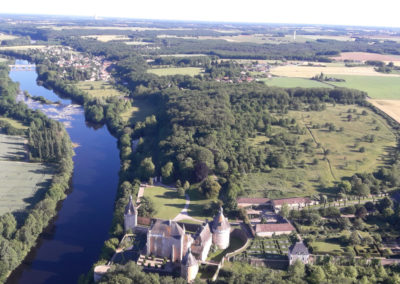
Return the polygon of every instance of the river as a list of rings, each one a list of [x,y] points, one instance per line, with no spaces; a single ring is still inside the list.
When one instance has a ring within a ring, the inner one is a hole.
[[[108,131],[106,127],[95,129],[86,124],[82,107],[74,104],[68,99],[63,99],[57,96],[54,92],[36,84],[37,75],[35,71],[11,71],[10,76],[12,80],[20,83],[20,89],[28,91],[31,95],[42,96],[51,101],[60,101],[61,105],[44,105],[26,98],[21,93],[17,99],[26,102],[30,108],[41,110],[49,116],[64,123],[73,143],[79,146],[75,148],[74,165],[74,171],[72,181],[72,190],[63,202],[55,220],[41,237],[38,243],[21,266],[16,269],[8,279],[8,283],[24,283],[28,284],[43,283],[76,283],[80,275],[89,271],[92,265],[96,261],[103,243],[108,237],[108,231],[111,225],[115,197],[118,180],[118,173],[120,162],[116,139]],[[29,64],[25,61],[17,60],[17,64]]]

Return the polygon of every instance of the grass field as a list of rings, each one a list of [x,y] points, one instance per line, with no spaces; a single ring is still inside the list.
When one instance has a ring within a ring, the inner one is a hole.
[[[25,147],[25,138],[16,136],[12,136],[0,134],[0,193],[0,215],[5,213],[23,209],[32,205],[42,198],[51,180],[54,171],[51,167],[41,163],[33,163],[18,161],[25,159],[26,152]]]
[[[400,77],[373,76],[348,76],[338,75],[337,78],[341,78],[346,80],[346,82],[332,82],[332,84],[341,87],[345,87],[357,89],[367,92],[370,97],[376,99],[400,99]]]
[[[315,194],[322,191],[329,193],[328,189],[343,177],[349,177],[358,172],[369,172],[384,164],[389,150],[396,146],[395,136],[383,118],[369,110],[358,106],[351,106],[337,105],[334,107],[329,105],[326,110],[320,112],[310,111],[312,112],[290,111],[288,117],[295,118],[300,127],[309,127],[305,134],[300,136],[299,144],[307,140],[312,141],[313,153],[304,153],[297,159],[297,163],[304,159],[305,164],[304,168],[299,164],[289,165],[285,168],[279,168],[263,173],[254,173],[248,174],[242,179],[247,196],[258,196],[274,198],[279,197],[306,196]],[[255,147],[268,147],[275,149],[272,145],[265,146],[262,142],[267,141],[262,135],[258,135],[256,139],[249,139],[249,143]],[[327,128],[312,129],[312,125],[322,125],[326,123],[333,123],[337,130],[329,132]],[[363,137],[368,134],[372,134],[376,137],[374,143],[364,142]],[[347,121],[348,109],[356,109],[357,113],[352,113],[352,121]],[[276,133],[288,131],[276,126],[273,130]],[[330,152],[325,160],[323,150],[328,148]],[[360,115],[363,110],[367,111],[368,115]],[[361,147],[365,147],[365,152],[359,152]],[[313,159],[317,159],[318,164],[313,164]],[[319,142],[321,147],[316,147]],[[340,127],[344,130],[339,131]]]
[[[121,117],[126,123],[128,120],[133,121],[144,121],[146,117],[156,113],[157,109],[157,105],[145,98],[141,98],[139,99],[134,99],[133,103],[131,108],[120,114]]]
[[[8,123],[15,128],[20,129],[28,129],[28,127],[24,125],[18,121],[17,121],[13,119],[4,117],[0,117],[0,120],[3,121],[7,122]]]
[[[24,45],[22,46],[2,46],[1,45],[0,50],[20,50],[37,49],[41,49],[47,46],[43,45]]]
[[[88,92],[90,96],[100,98],[112,97],[117,96],[123,96],[125,95],[116,89],[109,83],[105,81],[82,81],[75,85],[80,89]]]
[[[282,66],[278,66],[271,69],[271,74],[278,76],[291,77],[310,78],[318,74],[323,73],[327,75],[349,75],[370,76],[393,77],[400,77],[399,75],[391,74],[386,74],[380,73],[375,71],[373,67],[368,66],[362,67],[351,67],[328,65],[325,67],[313,66],[287,65]]]
[[[203,220],[207,218],[209,219],[213,216],[206,216],[204,212],[204,206],[212,201],[210,200],[205,198],[201,192],[196,188],[192,188],[187,191],[187,193],[190,198],[190,202],[189,206],[188,211],[189,216],[198,219]]]
[[[168,68],[150,69],[147,71],[150,73],[152,73],[159,76],[178,75],[185,75],[194,76],[199,74],[203,71],[202,70],[201,68],[191,67],[184,67],[180,68],[176,67],[177,68],[173,67],[172,68]]]
[[[274,78],[262,79],[260,80],[264,82],[268,85],[285,88],[292,88],[296,87],[309,88],[332,88],[332,87],[326,84],[313,80],[301,78],[281,77],[272,77]]]
[[[154,201],[155,207],[157,209],[157,213],[154,217],[158,218],[167,219],[172,219],[176,217],[184,207],[185,203],[185,198],[179,196],[176,190],[162,187],[156,187],[152,187],[146,188],[144,192],[144,196],[149,197]]]

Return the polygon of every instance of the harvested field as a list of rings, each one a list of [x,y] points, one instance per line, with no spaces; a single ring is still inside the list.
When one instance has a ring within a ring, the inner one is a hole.
[[[376,100],[372,99],[368,101],[373,104],[373,105],[381,110],[391,117],[399,123],[400,123],[400,100]]]
[[[344,60],[365,61],[369,60],[390,61],[400,61],[400,56],[396,55],[386,55],[373,53],[361,52],[344,52],[339,55],[341,56],[330,57],[333,59],[342,61]]]
[[[200,74],[202,70],[201,68],[191,67],[187,67],[177,68],[174,67],[170,68],[164,68],[152,69],[146,70],[150,73],[152,73],[159,76],[178,75],[185,75],[194,76]]]
[[[0,33],[0,42],[4,40],[12,40],[17,38],[17,36],[9,35]]]
[[[318,74],[323,73],[327,75],[348,75],[371,76],[394,77],[400,77],[399,75],[391,74],[386,74],[380,73],[375,71],[373,67],[351,67],[329,66],[324,67],[316,66],[309,66],[289,65],[284,66],[279,66],[271,69],[271,73],[276,76],[291,77],[310,78]]]
[[[17,136],[12,136],[0,134],[0,181],[8,181],[0,183],[0,215],[18,210],[22,210],[27,207],[34,204],[43,197],[51,181],[54,170],[48,165],[41,163],[34,163],[24,162],[26,154],[25,145],[25,138]]]
[[[95,39],[102,42],[106,42],[116,40],[129,40],[129,37],[122,35],[90,35],[88,36],[82,36],[82,38],[90,38]]]

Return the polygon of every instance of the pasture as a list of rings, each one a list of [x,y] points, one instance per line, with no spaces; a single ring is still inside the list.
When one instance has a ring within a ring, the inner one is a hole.
[[[104,98],[118,96],[123,96],[125,95],[116,89],[109,83],[105,81],[81,81],[76,84],[76,86],[80,89],[86,91],[90,96],[98,98]]]
[[[332,86],[323,83],[318,81],[302,78],[280,77],[275,77],[266,79],[261,79],[259,80],[265,82],[265,84],[269,86],[273,86],[285,88],[293,88],[297,87],[308,88],[332,88]]]
[[[329,83],[339,87],[344,87],[358,89],[367,92],[369,96],[374,99],[400,99],[400,77],[388,76],[349,76],[339,75],[333,77],[345,79],[345,82],[331,82]]]
[[[180,197],[176,189],[172,189],[163,187],[154,186],[152,187],[147,187],[144,191],[144,196],[150,197],[154,204],[157,211],[154,217],[164,219],[174,219],[180,212],[184,207],[186,201],[184,197]]]
[[[329,188],[344,177],[350,177],[357,172],[370,172],[385,164],[388,157],[388,152],[396,146],[396,137],[383,118],[368,109],[353,105],[329,105],[326,110],[305,112],[301,111],[290,111],[286,117],[294,118],[299,126],[305,130],[305,134],[299,135],[298,145],[307,141],[311,146],[312,150],[301,154],[295,161],[290,160],[284,168],[273,168],[265,172],[247,174],[243,179],[243,183],[246,195],[274,198],[300,196],[307,196],[323,192],[330,193]],[[261,139],[264,135],[260,134],[254,139],[249,139],[248,143],[254,147],[267,147],[278,150],[277,146],[267,144],[269,139]],[[288,133],[287,129],[276,126],[273,130],[273,134]],[[329,123],[334,124],[334,130],[329,130],[324,124]],[[374,135],[374,141],[370,142],[365,135]],[[366,110],[366,115],[361,113]]]
[[[172,68],[168,68],[148,69],[147,72],[150,73],[160,76],[179,75],[183,75],[194,76],[199,74],[203,71],[202,70],[201,68],[191,67],[181,67],[183,68],[175,67],[170,67]]]
[[[9,212],[13,212],[18,210],[22,210],[33,205],[42,198],[48,187],[51,181],[54,171],[50,166],[40,163],[32,163],[20,161],[25,159],[26,154],[25,145],[25,138],[0,134],[0,181],[2,181],[0,184],[0,215]]]
[[[121,118],[126,122],[131,121],[144,121],[146,117],[151,116],[151,115],[156,113],[157,109],[157,105],[156,105],[150,100],[146,98],[139,98],[134,100],[132,104],[132,107],[128,109],[120,114]]]

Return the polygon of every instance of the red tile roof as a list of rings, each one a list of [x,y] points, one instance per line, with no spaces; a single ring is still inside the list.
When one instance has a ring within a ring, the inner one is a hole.
[[[256,227],[256,232],[276,232],[289,231],[293,231],[296,229],[289,223],[281,223],[279,224],[257,224]]]
[[[253,204],[261,204],[266,203],[271,200],[268,198],[238,198],[237,201],[238,204],[244,203]]]
[[[303,203],[309,203],[312,201],[308,198],[301,197],[297,197],[295,198],[277,199],[272,201],[272,202],[274,206],[278,205],[282,205],[286,203],[287,204],[289,205]]]

